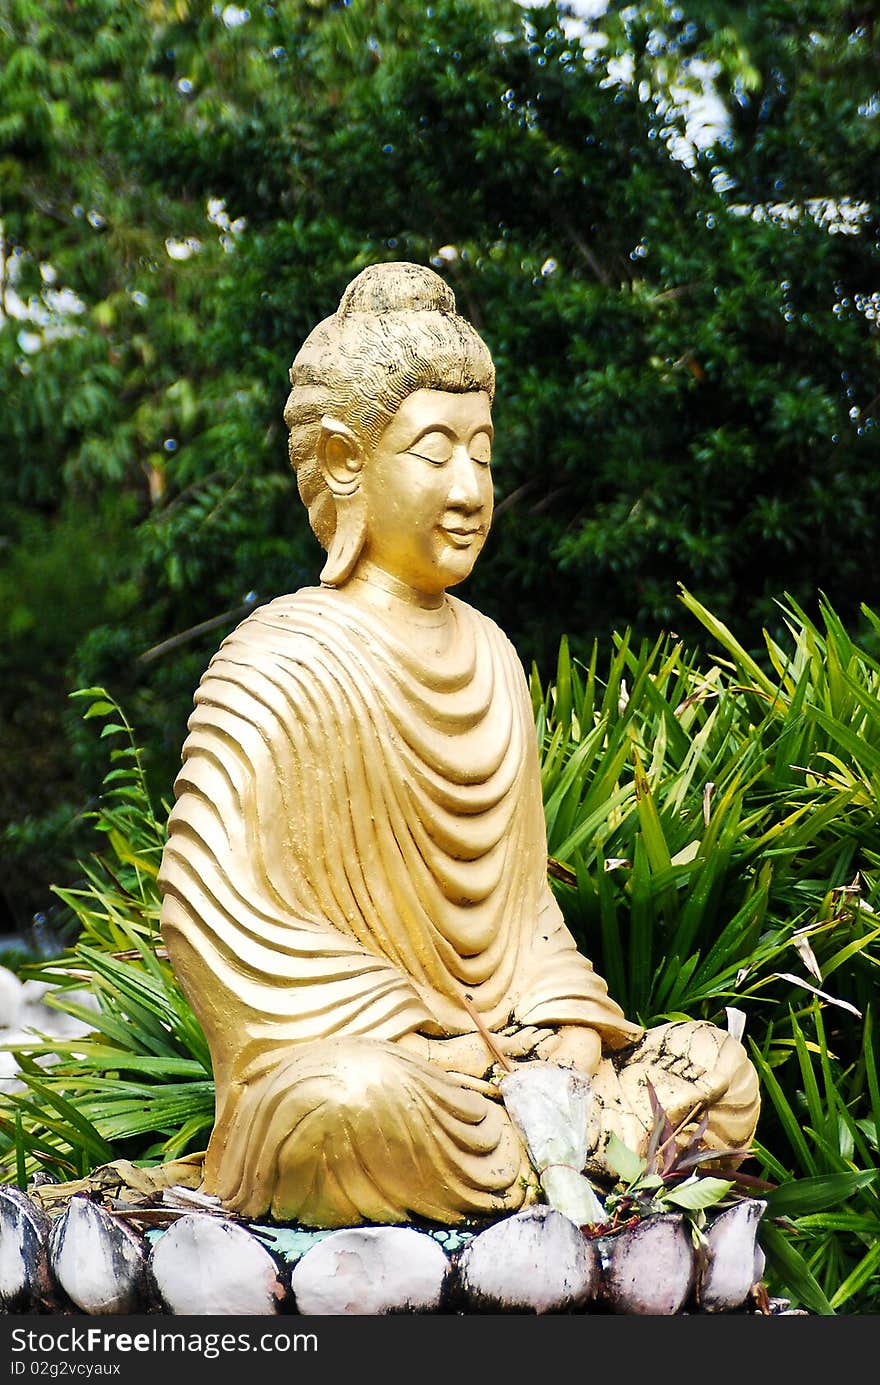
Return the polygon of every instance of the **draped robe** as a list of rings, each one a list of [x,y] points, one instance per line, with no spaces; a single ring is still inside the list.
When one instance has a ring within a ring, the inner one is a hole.
[[[436,1038],[475,1031],[469,1005],[491,1032],[509,1025],[585,1025],[599,1032],[606,1052],[640,1039],[568,932],[546,882],[546,841],[534,725],[526,682],[514,649],[493,622],[447,594],[437,618],[446,631],[443,655],[428,659],[408,646],[405,629],[341,591],[317,587],[279,598],[254,612],[220,647],[200,684],[184,750],[160,877],[163,893],[162,932],[176,971],[206,1033],[214,1064],[218,1109],[206,1161],[206,1188],[233,1210],[327,1226],[425,1216],[448,1222],[521,1205],[526,1184],[526,1156],[493,1087],[479,1079],[445,1071],[399,1043],[412,1030]]]

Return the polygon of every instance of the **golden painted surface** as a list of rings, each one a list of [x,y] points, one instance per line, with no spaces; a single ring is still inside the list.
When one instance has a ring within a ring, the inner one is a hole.
[[[455,311],[451,291],[428,269],[377,265],[352,281],[336,314],[314,330],[292,367],[287,419],[300,492],[327,557],[320,586],[284,596],[257,610],[223,643],[198,687],[162,867],[162,930],[173,964],[208,1036],[217,1080],[217,1117],[206,1160],[206,1188],[233,1210],[322,1226],[405,1221],[414,1214],[444,1221],[517,1207],[534,1195],[534,1177],[491,1077],[497,1051],[511,1061],[567,1062],[592,1074],[601,1114],[594,1143],[594,1167],[610,1129],[637,1148],[651,1122],[646,1077],[678,1120],[702,1102],[713,1111],[707,1140],[713,1148],[749,1141],[757,1113],[757,1082],[739,1043],[707,1024],[665,1026],[646,1035],[626,1019],[567,930],[546,881],[546,843],[534,727],[524,674],[514,650],[495,624],[447,592],[470,573],[490,528],[493,368],[486,347]]]

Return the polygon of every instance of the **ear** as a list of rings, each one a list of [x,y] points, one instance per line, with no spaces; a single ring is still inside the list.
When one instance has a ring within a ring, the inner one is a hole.
[[[317,449],[317,458],[327,486],[334,498],[336,515],[335,531],[327,549],[327,560],[320,576],[322,584],[328,586],[342,586],[354,570],[363,549],[366,531],[365,499],[360,489],[360,477],[364,462],[364,453],[358,438],[345,424],[326,414],[322,419]]]
[[[336,498],[350,496],[358,489],[360,476],[364,461],[363,449],[357,437],[347,425],[326,414],[321,421],[321,430],[317,446],[317,458],[327,486]]]

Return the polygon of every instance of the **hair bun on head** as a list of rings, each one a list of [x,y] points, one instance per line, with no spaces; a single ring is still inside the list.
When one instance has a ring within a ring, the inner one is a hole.
[[[371,265],[361,272],[346,288],[337,310],[337,318],[342,319],[357,313],[382,315],[386,313],[407,312],[438,312],[446,314],[456,314],[456,304],[453,290],[435,273],[426,267],[407,262],[391,262]]]

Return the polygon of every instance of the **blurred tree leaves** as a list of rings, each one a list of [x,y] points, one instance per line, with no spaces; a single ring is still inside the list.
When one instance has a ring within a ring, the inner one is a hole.
[[[675,620],[677,580],[757,637],[784,589],[809,609],[821,587],[846,619],[868,598],[880,519],[875,497],[878,457],[878,26],[869,6],[832,0],[612,4],[584,48],[552,4],[528,9],[499,0],[254,2],[247,11],[201,1],[7,0],[0,12],[0,212],[5,258],[0,294],[7,315],[0,327],[0,712],[9,730],[0,816],[16,822],[98,789],[63,700],[76,683],[107,684],[125,703],[148,744],[155,785],[167,795],[196,680],[225,629],[214,627],[145,663],[143,652],[242,603],[315,581],[321,559],[285,464],[285,372],[300,343],[361,267],[380,258],[434,263],[491,346],[497,363],[497,524],[468,594],[510,632],[524,658],[546,662],[566,629],[577,645],[627,623],[652,636]],[[688,147],[688,93],[710,78],[731,119],[711,148]],[[26,913],[45,885],[7,852],[6,891]],[[37,773],[34,747],[23,705],[41,730]]]

